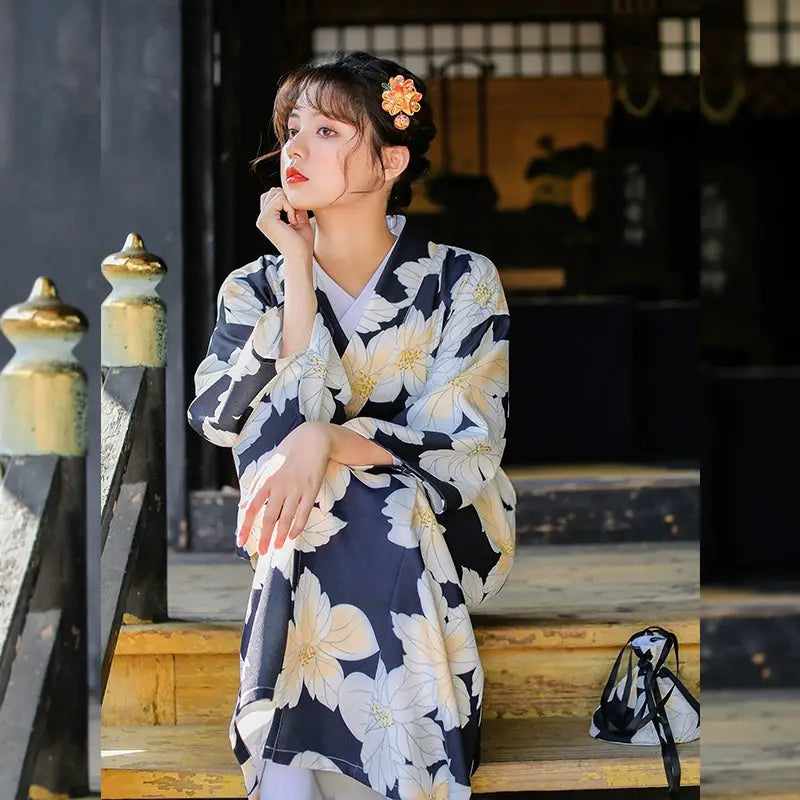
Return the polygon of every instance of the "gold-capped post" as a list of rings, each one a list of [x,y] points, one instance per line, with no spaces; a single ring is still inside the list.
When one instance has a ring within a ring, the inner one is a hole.
[[[103,274],[113,288],[101,306],[101,363],[102,367],[143,366],[163,367],[166,363],[166,307],[156,288],[167,272],[166,264],[162,259],[146,250],[141,237],[136,233],[129,233],[121,251],[107,256],[101,266]]]
[[[85,371],[72,353],[88,327],[87,319],[81,311],[62,302],[53,281],[46,277],[38,277],[26,301],[11,307],[0,316],[0,327],[15,349],[15,353],[0,373],[0,454],[11,456],[51,454],[83,456],[86,452],[87,434],[87,395]]]

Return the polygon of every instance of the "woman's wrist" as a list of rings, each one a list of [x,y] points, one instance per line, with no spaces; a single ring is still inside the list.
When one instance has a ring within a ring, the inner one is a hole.
[[[283,325],[280,358],[287,357],[308,347],[317,309],[317,301],[313,281],[313,272],[312,263],[310,259],[284,260],[284,286]]]
[[[319,427],[319,440],[322,446],[326,448],[330,459],[349,466],[378,465],[393,464],[392,454],[387,450],[372,440],[356,432],[337,424],[326,422],[306,422]]]

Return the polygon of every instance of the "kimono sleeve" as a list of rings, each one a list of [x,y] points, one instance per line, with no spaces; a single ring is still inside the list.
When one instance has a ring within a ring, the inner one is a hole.
[[[377,442],[401,461],[400,469],[416,476],[421,481],[433,510],[437,514],[472,504],[498,470],[505,447],[509,366],[508,361],[508,337],[510,322],[507,305],[495,264],[484,257],[473,254],[469,267],[454,284],[448,316],[443,324],[441,338],[423,392],[391,421],[361,415],[348,420],[343,425]]]
[[[333,391],[348,385],[329,333],[318,310],[315,316],[309,346],[286,357],[279,357],[282,342],[283,306],[266,286],[263,269],[255,262],[231,273],[223,284],[218,295],[218,315],[206,356],[195,371],[195,397],[188,407],[187,416],[192,428],[211,443],[225,447],[237,447],[247,424],[257,410],[262,421],[269,417],[275,406],[282,418],[278,427],[282,436],[306,419],[329,420],[334,412]]]

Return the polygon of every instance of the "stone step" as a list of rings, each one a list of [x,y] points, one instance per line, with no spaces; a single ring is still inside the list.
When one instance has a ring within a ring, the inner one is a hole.
[[[761,688],[757,689],[718,689],[705,692],[702,709],[702,800],[796,800],[800,795],[800,742],[798,738],[800,715],[800,689]]]
[[[559,466],[511,467],[506,470],[517,491],[517,525],[519,542],[525,544],[582,544],[643,541],[682,541],[699,539],[699,470],[628,464],[587,464]],[[227,488],[219,491],[206,490],[190,492],[190,525],[192,532],[191,550],[197,552],[232,552],[237,516],[238,490]]]
[[[617,745],[593,739],[588,735],[588,720],[580,718],[548,718],[544,719],[484,720],[482,727],[482,761],[471,782],[475,793],[647,787],[666,786],[666,779],[659,747]],[[243,797],[244,789],[241,772],[230,748],[226,724],[173,726],[133,726],[103,727],[101,757],[103,796],[106,800],[137,800],[141,798],[222,798]],[[699,742],[678,745],[682,771],[682,785],[691,786],[699,784]]]
[[[511,718],[577,716],[589,721],[619,650],[634,632],[656,623],[676,633],[680,646],[682,681],[699,697],[699,561],[697,543],[528,547],[519,548],[517,561],[502,592],[471,615],[485,673],[484,718]],[[229,719],[238,686],[238,655],[243,615],[253,571],[245,560],[209,554],[169,554],[169,602],[172,621],[158,625],[126,625],[121,629],[102,710],[103,725],[177,725],[218,722]]]
[[[800,687],[800,585],[772,584],[747,587],[704,586],[701,593],[702,605],[701,632],[702,642],[703,686],[709,689],[775,687]]]

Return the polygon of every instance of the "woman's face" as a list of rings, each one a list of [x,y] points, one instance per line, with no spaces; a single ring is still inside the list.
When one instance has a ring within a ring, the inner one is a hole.
[[[354,126],[322,115],[308,104],[307,97],[304,92],[298,99],[296,105],[287,122],[287,140],[281,152],[281,183],[289,202],[296,208],[314,211],[330,206],[357,202],[368,196],[357,191],[377,191],[383,185],[376,180],[382,176],[371,152],[368,132],[357,144],[358,131]],[[292,176],[291,169],[298,170],[301,176]],[[345,159],[349,155],[349,161],[345,166]]]

